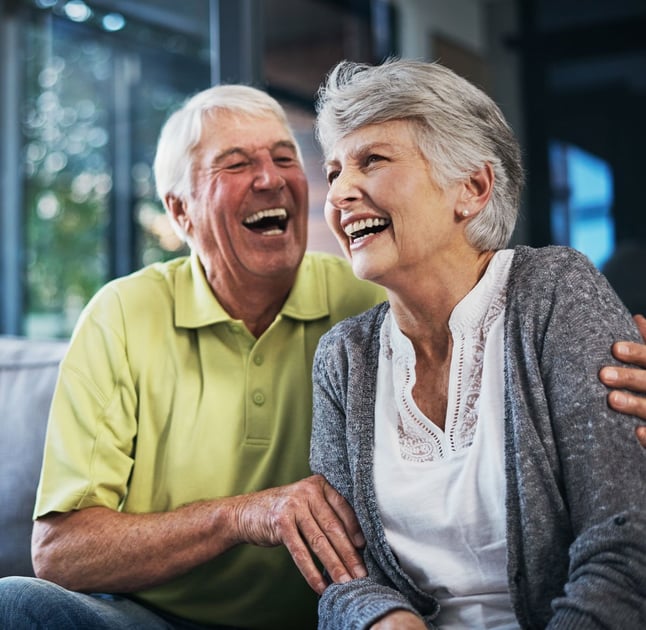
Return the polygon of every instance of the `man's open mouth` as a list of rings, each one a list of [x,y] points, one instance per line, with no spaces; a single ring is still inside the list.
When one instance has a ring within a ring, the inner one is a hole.
[[[273,208],[271,209],[261,210],[244,219],[243,225],[254,232],[266,235],[275,235],[284,233],[287,225],[288,214],[285,208]]]
[[[381,218],[369,218],[355,221],[347,225],[343,228],[344,232],[349,236],[352,241],[356,241],[356,240],[369,235],[380,232],[387,228],[390,224],[389,220]]]

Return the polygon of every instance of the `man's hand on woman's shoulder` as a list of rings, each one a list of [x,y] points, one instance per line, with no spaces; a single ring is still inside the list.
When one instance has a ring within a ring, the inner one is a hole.
[[[614,389],[608,394],[608,401],[611,407],[617,411],[639,417],[646,421],[646,317],[637,314],[634,318],[645,342],[641,344],[632,342],[620,341],[613,345],[613,354],[618,360],[636,367],[625,367],[605,366],[600,373],[601,382]],[[646,448],[646,425],[642,425],[636,429],[637,436],[642,445]]]

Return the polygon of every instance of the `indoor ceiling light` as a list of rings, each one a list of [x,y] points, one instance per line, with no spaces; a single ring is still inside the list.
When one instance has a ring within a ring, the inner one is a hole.
[[[76,22],[86,22],[92,15],[92,10],[81,0],[71,0],[64,5],[63,10],[66,16],[70,19]]]

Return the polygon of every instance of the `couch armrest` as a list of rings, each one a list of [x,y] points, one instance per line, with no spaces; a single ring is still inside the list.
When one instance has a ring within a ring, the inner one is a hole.
[[[0,336],[0,544],[0,577],[8,575],[33,575],[30,550],[32,515],[42,460],[43,445],[49,409],[58,374],[58,367],[67,347],[67,341],[39,341],[13,337]]]

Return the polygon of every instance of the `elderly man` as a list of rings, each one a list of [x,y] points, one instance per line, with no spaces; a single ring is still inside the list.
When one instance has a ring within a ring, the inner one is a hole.
[[[140,619],[141,628],[172,627],[179,618],[198,624],[247,628],[307,628],[316,626],[316,595],[326,584],[308,549],[312,550],[336,580],[362,575],[363,567],[354,545],[363,542],[348,505],[319,477],[310,477],[307,461],[311,419],[311,363],[319,336],[333,324],[384,299],[380,289],[356,279],[344,261],[328,254],[307,254],[308,188],[297,144],[278,103],[261,91],[241,86],[221,86],[199,93],[169,119],[160,137],[155,166],[158,191],[172,219],[192,248],[191,256],[148,268],[107,285],[88,305],[73,336],[54,399],[35,516],[32,557],[37,575],[69,591],[127,593],[127,598],[74,596],[48,583],[23,584],[26,596],[34,590],[51,627],[81,627],[128,627],[128,618]]]
[[[379,289],[355,279],[347,263],[330,255],[305,253],[308,209],[307,185],[298,148],[280,105],[261,91],[241,86],[218,86],[198,94],[169,119],[160,137],[155,166],[158,192],[175,224],[191,246],[191,256],[150,267],[106,285],[89,304],[79,322],[61,372],[52,410],[34,524],[33,561],[39,579],[0,579],[0,628],[230,628],[300,630],[316,627],[316,595],[326,587],[320,564],[334,581],[343,581],[366,575],[358,551],[363,539],[349,505],[319,477],[308,476],[312,359],[319,337],[337,321],[367,309],[385,297]],[[615,368],[615,387],[644,376]],[[646,348],[631,347],[640,357],[646,367]]]

